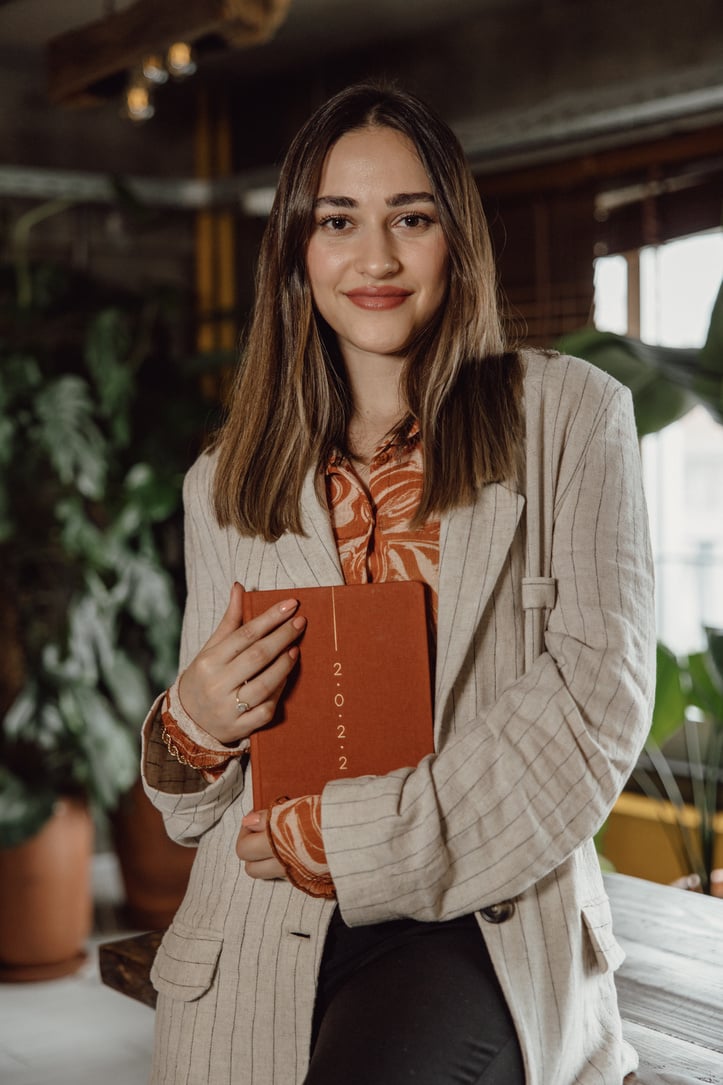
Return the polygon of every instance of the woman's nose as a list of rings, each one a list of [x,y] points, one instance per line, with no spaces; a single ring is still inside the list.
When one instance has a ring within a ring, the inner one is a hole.
[[[362,274],[366,274],[374,278],[384,278],[394,274],[398,271],[401,265],[395,250],[394,241],[384,229],[376,229],[370,231],[360,238],[356,259],[356,270]]]

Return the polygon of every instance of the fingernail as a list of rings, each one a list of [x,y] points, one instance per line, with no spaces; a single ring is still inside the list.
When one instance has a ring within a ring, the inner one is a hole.
[[[242,817],[242,826],[249,829],[258,828],[261,823],[261,815],[257,812],[252,812]]]
[[[299,655],[299,648],[296,646],[292,646],[288,651],[289,657],[295,662]]]
[[[306,624],[306,618],[301,615],[292,620],[292,627],[298,630],[302,630]]]
[[[298,601],[294,599],[290,599],[284,601],[279,604],[279,611],[282,613],[287,613],[294,610],[298,607]]]

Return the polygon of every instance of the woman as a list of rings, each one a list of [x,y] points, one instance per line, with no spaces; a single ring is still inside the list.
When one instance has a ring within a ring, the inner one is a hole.
[[[647,731],[653,680],[652,580],[635,431],[628,391],[584,362],[555,355],[504,352],[489,240],[479,199],[456,138],[426,106],[404,92],[364,85],[347,89],[313,115],[289,149],[261,252],[255,311],[225,426],[186,479],[188,601],[184,621],[180,680],[155,704],[144,726],[144,779],[172,837],[199,849],[185,900],[163,942],[152,973],[159,994],[153,1082],[267,1085],[403,1082],[556,1085],[619,1083],[637,1060],[622,1036],[612,976],[621,959],[592,841],[627,778]],[[293,597],[295,587],[385,579],[423,579],[436,599],[435,750],[418,765],[384,776],[332,781],[320,795],[253,811],[247,757],[248,735],[270,719],[303,644],[304,620]],[[287,601],[242,626],[239,582],[247,588],[289,588]]]

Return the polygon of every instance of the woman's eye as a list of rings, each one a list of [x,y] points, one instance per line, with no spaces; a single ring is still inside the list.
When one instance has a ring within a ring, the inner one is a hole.
[[[340,232],[345,230],[349,223],[349,220],[343,216],[329,216],[319,221],[319,227],[334,232]]]
[[[403,215],[399,221],[404,227],[414,229],[430,225],[432,221],[430,217],[422,213],[413,212]]]

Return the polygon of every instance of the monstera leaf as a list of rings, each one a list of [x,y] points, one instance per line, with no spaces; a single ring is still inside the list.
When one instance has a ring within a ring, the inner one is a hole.
[[[555,344],[559,351],[585,359],[613,376],[630,389],[633,397],[638,433],[640,437],[656,432],[680,418],[698,404],[704,405],[718,422],[723,423],[723,283],[715,301],[705,344],[700,348],[677,348],[651,345],[635,338],[586,327],[563,337]]]

